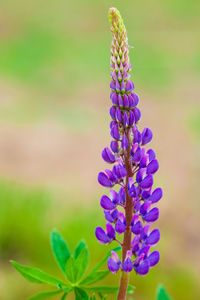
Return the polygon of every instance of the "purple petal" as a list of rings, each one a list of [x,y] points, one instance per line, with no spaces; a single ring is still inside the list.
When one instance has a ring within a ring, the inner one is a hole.
[[[157,159],[153,160],[148,164],[147,169],[147,174],[152,174],[156,173],[156,172],[159,168],[159,164],[157,160],[155,160]]]
[[[142,133],[142,145],[144,145],[148,143],[152,140],[153,135],[152,131],[148,128],[144,128],[143,132]]]
[[[140,183],[140,187],[146,189],[146,188],[150,188],[153,184],[153,176],[151,175],[147,175]]]
[[[111,92],[111,96],[110,97],[112,101],[113,105],[118,105],[118,97],[116,92],[112,93],[114,92]]]
[[[107,265],[109,270],[113,273],[117,272],[119,270],[120,266],[120,264],[116,262],[114,261],[116,260],[112,260],[114,259],[110,257],[109,256]]]
[[[110,242],[110,240],[108,236],[107,236],[105,232],[101,227],[97,227],[95,231],[96,238],[97,238],[99,242],[104,244]]]
[[[103,149],[102,153],[102,157],[105,161],[109,163],[113,163],[115,162],[115,158],[114,156],[108,147],[107,147]]]
[[[150,148],[147,152],[147,153],[149,156],[149,161],[153,161],[151,160],[155,159],[156,156],[154,151],[151,149]]]
[[[112,150],[114,153],[118,153],[119,149],[119,146],[117,141],[111,141],[111,142],[110,146]]]
[[[146,201],[148,202],[144,202],[141,206],[140,209],[140,213],[143,215],[145,215],[151,206],[151,202],[150,201]]]
[[[152,203],[156,203],[157,202],[162,198],[163,194],[162,189],[160,188],[156,188],[153,192],[149,199]]]
[[[123,120],[122,114],[120,109],[119,106],[116,110],[116,119],[120,122],[124,121]]]
[[[120,93],[118,96],[118,98],[119,106],[122,107],[124,106],[123,99]]]
[[[106,229],[108,238],[113,239],[115,238],[115,230],[111,224],[110,223],[106,223]]]
[[[132,111],[130,111],[129,114],[129,124],[128,124],[130,127],[133,126],[135,120],[134,115]]]
[[[111,210],[115,209],[116,205],[112,202],[110,198],[105,195],[104,195],[101,197],[100,204],[102,207],[103,208],[106,210]]]
[[[131,97],[133,100],[133,106],[131,107],[133,107],[137,106],[139,102],[139,98],[137,94],[133,93],[131,93]]]
[[[128,141],[128,140],[125,133],[124,134],[122,140],[122,148],[128,149],[129,144]]]
[[[111,106],[110,110],[110,114],[111,118],[115,120],[116,119],[115,114],[116,116],[116,108],[113,106]]]
[[[118,125],[114,125],[111,130],[111,135],[115,140],[119,140],[120,139],[120,135],[118,127]]]
[[[139,266],[136,266],[134,267],[136,272],[141,275],[145,275],[149,272],[149,268],[150,264],[148,260],[144,260]]]
[[[160,257],[160,253],[157,251],[155,251],[151,253],[148,258],[149,262],[151,267],[155,266],[159,261]]]
[[[133,144],[138,143],[138,145],[141,141],[141,135],[139,131],[137,129],[133,128],[132,132],[133,131],[134,138],[133,142],[135,143]]]
[[[141,233],[142,228],[142,224],[141,221],[137,221],[139,222],[136,222],[136,224],[132,226],[132,232],[137,235]]]
[[[125,93],[124,98],[124,107],[129,108],[129,102],[128,97]]]
[[[133,268],[133,265],[130,258],[128,257],[129,258],[125,259],[124,264],[123,262],[122,269],[126,272],[131,272]]]
[[[118,219],[115,225],[115,230],[120,234],[124,232],[125,232],[126,228],[126,225],[123,223],[122,223],[120,219]]]
[[[115,90],[115,83],[113,79],[110,84],[110,88],[113,90]]]
[[[134,85],[132,81],[130,80],[128,80],[126,84],[126,91],[128,92],[133,90],[134,89]]]
[[[157,243],[160,239],[160,231],[158,229],[154,229],[147,238],[146,240],[147,244],[152,245],[158,244]]]
[[[140,120],[141,116],[141,112],[140,111],[136,106],[133,110],[134,115],[135,119],[135,123],[136,123]]]
[[[133,155],[133,161],[135,162],[139,162],[141,160],[142,156],[142,152],[140,147],[138,147],[136,151]]]
[[[102,186],[107,187],[112,187],[112,185],[106,174],[102,172],[101,171],[98,175],[98,181]]]
[[[156,207],[152,209],[144,216],[143,215],[143,219],[147,222],[153,222],[157,220],[159,216],[159,209]]]
[[[112,223],[116,221],[118,217],[118,213],[119,214],[117,209],[116,209],[112,212],[104,210],[105,219],[109,222]]]

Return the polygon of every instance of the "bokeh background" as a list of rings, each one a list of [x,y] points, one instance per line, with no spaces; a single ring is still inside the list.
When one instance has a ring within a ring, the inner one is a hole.
[[[133,78],[140,101],[139,107],[142,111],[142,120],[139,127],[148,126],[155,132],[152,147],[156,150],[161,169],[156,177],[156,184],[164,188],[164,197],[159,204],[160,212],[160,219],[157,224],[161,228],[162,238],[158,248],[161,252],[161,262],[144,278],[131,274],[131,283],[136,285],[135,299],[142,300],[155,299],[155,290],[159,283],[164,284],[173,300],[198,300],[200,293],[199,281],[200,277],[200,205],[199,201],[200,141],[200,36],[199,25],[200,0],[170,0],[131,1],[91,0],[59,0],[55,1],[39,0],[1,0],[0,7],[0,176],[0,294],[2,300],[22,300],[45,287],[26,282],[10,265],[9,260],[14,259],[21,263],[38,267],[50,273],[62,277],[52,256],[49,241],[50,231],[55,227],[67,240],[72,249],[82,237],[90,246],[90,268],[108,251],[108,247],[98,244],[94,236],[95,226],[104,224],[103,212],[99,205],[99,199],[104,190],[97,184],[97,173],[106,166],[101,158],[101,150],[110,142],[109,131],[109,93],[110,69],[109,65],[111,37],[107,15],[109,7],[116,6],[122,14],[128,31],[129,44],[135,47],[129,51],[133,67]],[[119,281],[118,275],[109,275],[104,283],[108,284]]]

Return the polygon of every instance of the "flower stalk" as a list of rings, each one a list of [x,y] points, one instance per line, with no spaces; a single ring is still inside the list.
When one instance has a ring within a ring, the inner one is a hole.
[[[144,128],[141,133],[138,128],[138,123],[141,117],[141,113],[137,106],[139,102],[139,97],[134,91],[134,84],[130,79],[131,65],[129,59],[129,49],[126,29],[120,14],[116,8],[110,8],[109,13],[109,17],[111,25],[112,38],[111,51],[111,81],[110,85],[111,91],[110,97],[112,104],[110,110],[111,121],[110,126],[110,134],[112,138],[110,146],[103,149],[102,153],[102,157],[108,164],[114,164],[112,170],[108,169],[99,173],[98,178],[99,183],[103,186],[110,189],[110,196],[104,195],[101,197],[100,204],[104,210],[106,222],[106,230],[97,226],[95,233],[99,242],[105,244],[115,241],[119,242],[122,247],[122,256],[121,260],[113,250],[108,260],[108,267],[111,272],[115,273],[121,270],[121,276],[118,296],[118,300],[125,300],[129,278],[129,273],[133,270],[142,276],[146,275],[151,267],[154,267],[159,261],[159,251],[150,252],[151,247],[156,245],[160,238],[160,233],[158,229],[150,230],[150,224],[156,221],[159,216],[159,209],[152,206],[160,200],[162,196],[162,188],[153,189],[153,175],[157,172],[159,165],[154,151],[151,149],[146,150],[144,146],[150,142],[153,136],[152,131],[148,128]],[[117,234],[123,236],[122,241],[115,237]]]

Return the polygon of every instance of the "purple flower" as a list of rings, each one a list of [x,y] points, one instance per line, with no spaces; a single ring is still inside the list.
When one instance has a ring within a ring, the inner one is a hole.
[[[102,152],[102,157],[106,163],[113,164],[112,170],[108,169],[98,174],[98,180],[101,185],[110,189],[110,195],[101,195],[100,204],[103,209],[106,221],[106,230],[97,226],[95,233],[97,238],[100,243],[107,244],[112,242],[119,243],[126,252],[126,256],[121,261],[116,253],[112,251],[111,255],[108,259],[108,269],[115,274],[120,269],[126,272],[134,271],[142,276],[146,275],[151,267],[153,267],[159,262],[160,256],[158,251],[151,252],[151,248],[155,246],[160,240],[160,231],[157,229],[150,230],[151,223],[155,222],[159,217],[159,209],[155,205],[162,197],[162,188],[153,189],[154,177],[159,168],[159,164],[155,152],[151,149],[146,149],[146,145],[152,140],[153,134],[151,130],[146,127],[140,132],[138,128],[141,116],[141,112],[138,107],[139,99],[138,95],[134,92],[134,85],[130,78],[131,66],[128,54],[129,49],[126,30],[119,12],[114,7],[108,12],[110,13],[111,29],[113,37],[111,48],[111,81],[110,85],[111,91],[110,97],[111,101],[110,116],[111,116],[110,129],[111,140],[110,147],[105,147]],[[123,238],[117,237],[123,234]],[[123,244],[120,240],[126,241]],[[126,247],[128,243],[128,252]]]

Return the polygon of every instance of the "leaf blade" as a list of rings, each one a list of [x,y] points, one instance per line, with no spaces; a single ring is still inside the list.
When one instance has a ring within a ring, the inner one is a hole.
[[[76,300],[80,300],[84,299],[85,300],[89,300],[89,297],[85,290],[84,290],[80,288],[75,288],[74,293],[75,291],[75,298]]]
[[[158,288],[157,293],[157,300],[171,300],[167,293],[165,289],[161,284]]]
[[[77,258],[83,249],[87,248],[87,245],[82,239],[78,244],[74,251],[73,257],[75,258],[73,259],[77,259]]]
[[[56,260],[61,269],[66,276],[66,271],[65,269],[67,261],[69,258],[71,254],[68,246],[66,242],[60,234],[56,231],[52,231],[51,236],[51,246]]]
[[[88,285],[93,284],[103,279],[109,274],[110,274],[110,271],[108,270],[103,270],[101,271],[94,271],[92,272],[81,281],[80,284],[84,285]]]
[[[37,268],[35,268],[27,266],[22,265],[12,260],[11,262],[14,268],[26,279],[32,282],[39,283],[44,283],[49,284],[55,286],[57,286],[62,283],[64,286],[68,286],[67,284],[56,278],[55,277],[48,274]]]

